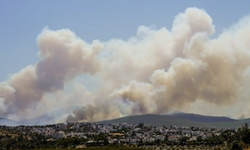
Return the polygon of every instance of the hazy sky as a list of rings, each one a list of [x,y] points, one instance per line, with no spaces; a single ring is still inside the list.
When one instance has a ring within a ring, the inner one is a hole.
[[[92,121],[115,118],[128,115],[150,113],[169,113],[176,110],[187,112],[214,115],[232,116],[238,118],[250,117],[249,105],[250,75],[250,16],[250,0],[234,1],[223,1],[211,0],[207,1],[195,0],[177,0],[173,1],[161,0],[140,0],[135,1],[121,0],[109,0],[105,1],[97,0],[77,0],[73,1],[57,0],[35,1],[31,0],[21,1],[2,1],[0,3],[0,116],[17,120],[34,118],[47,112],[62,108],[80,106],[85,109],[76,109],[59,119],[75,121],[83,120]]]
[[[74,32],[85,41],[90,42],[95,39],[99,39],[102,41],[106,41],[115,38],[123,39],[125,40],[136,34],[137,28],[141,25],[150,26],[154,26],[157,28],[165,27],[170,29],[172,25],[174,17],[188,7],[197,7],[203,9],[212,17],[216,32],[215,35],[220,34],[223,30],[225,28],[229,27],[243,17],[250,14],[249,5],[250,7],[250,1],[246,0],[238,1],[223,1],[211,0],[207,1],[193,0],[176,0],[172,1],[158,0],[129,1],[125,0],[106,0],[108,1],[94,0],[84,1],[78,0],[71,2],[64,0],[57,0],[31,1],[33,0],[21,1],[14,0],[12,1],[0,1],[0,66],[1,70],[0,77],[1,82],[7,79],[10,75],[15,73],[26,66],[35,64],[39,59],[37,55],[38,54],[38,50],[36,42],[36,38],[43,28],[47,26],[52,30],[56,30],[64,28],[68,28]]]

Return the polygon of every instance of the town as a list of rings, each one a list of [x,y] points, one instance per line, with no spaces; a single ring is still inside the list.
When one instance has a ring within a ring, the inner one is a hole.
[[[63,123],[41,126],[0,126],[0,149],[25,149],[48,148],[78,148],[95,147],[114,146],[137,147],[144,149],[216,149],[220,148],[227,149],[248,147],[250,143],[250,131],[247,124],[237,129],[236,128],[230,129],[208,128],[189,127],[165,126],[150,126],[142,123],[136,124],[129,124],[125,123],[119,124],[108,124],[88,123],[80,122],[78,123]]]

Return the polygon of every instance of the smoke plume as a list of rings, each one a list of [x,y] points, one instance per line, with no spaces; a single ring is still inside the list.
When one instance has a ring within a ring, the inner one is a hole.
[[[90,44],[82,40],[71,31],[67,29],[63,29],[55,31],[45,28],[40,34],[37,39],[41,60],[33,66],[28,66],[12,76],[9,80],[0,84],[0,115],[5,116],[11,116],[15,115],[19,118],[26,118],[28,112],[33,112],[33,117],[40,113],[55,107],[78,106],[84,106],[74,110],[64,119],[69,122],[80,121],[94,121],[114,118],[128,115],[150,113],[167,113],[174,110],[189,111],[195,110],[208,105],[214,106],[224,111],[216,110],[209,111],[224,114],[234,106],[239,106],[233,112],[235,116],[250,116],[249,112],[240,115],[242,109],[248,110],[247,106],[241,105],[247,102],[249,95],[245,94],[250,87],[250,81],[248,77],[250,73],[250,18],[245,18],[215,38],[211,37],[215,31],[212,19],[205,11],[195,8],[189,8],[175,17],[171,31],[165,28],[157,29],[150,27],[140,26],[135,36],[126,41],[118,39],[112,39],[106,42],[94,41]],[[70,92],[66,88],[79,77],[87,75],[97,83],[95,90],[91,90],[82,83],[74,83],[76,88]]]

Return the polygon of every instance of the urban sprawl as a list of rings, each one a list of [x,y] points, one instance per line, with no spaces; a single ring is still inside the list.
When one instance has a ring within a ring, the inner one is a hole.
[[[222,149],[243,148],[247,147],[250,143],[250,131],[247,124],[246,124],[239,128],[227,129],[210,128],[188,127],[183,127],[171,126],[167,127],[163,126],[152,126],[141,123],[137,124],[128,124],[124,123],[120,124],[109,124],[87,123],[60,123],[58,124],[39,126],[0,126],[0,149],[32,149],[44,147],[45,148],[78,148],[95,147],[114,146],[137,147],[144,149],[213,149],[224,148]]]

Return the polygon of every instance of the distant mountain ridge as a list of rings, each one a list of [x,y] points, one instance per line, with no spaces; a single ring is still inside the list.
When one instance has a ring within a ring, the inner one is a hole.
[[[54,124],[59,120],[60,120],[68,116],[74,109],[79,108],[85,109],[81,106],[72,106],[70,107],[63,108],[53,111],[51,111],[38,117],[31,119],[16,121],[0,117],[0,125],[16,126],[21,125],[39,125]]]
[[[4,118],[1,118],[0,116],[0,125],[4,125],[15,126],[20,125],[19,122],[12,120]]]
[[[155,126],[169,126],[174,125],[178,126],[195,127],[218,128],[232,128],[239,127],[246,123],[250,124],[250,118],[248,119],[233,119],[228,117],[208,116],[196,114],[182,113],[174,113],[172,114],[163,114],[165,115],[157,114],[148,114],[138,115],[128,116],[110,120],[106,120],[97,122],[98,123],[109,124],[116,123],[120,123],[137,124],[142,123]],[[7,125],[11,126],[24,125],[41,125],[52,124],[53,120],[57,119],[60,113],[60,111],[57,111],[53,113],[55,114],[46,114],[31,120],[14,121],[9,119],[1,118],[0,119],[0,125]],[[68,113],[74,108],[69,108],[71,109],[66,109],[64,110]],[[53,117],[57,117],[57,118],[53,118]],[[64,114],[66,114],[65,111]]]
[[[176,118],[179,118],[193,121],[207,123],[221,122],[225,122],[238,121],[236,120],[231,118],[219,116],[208,116],[196,114],[182,113],[177,113],[169,115],[172,116]]]
[[[155,126],[172,126],[170,125],[183,126],[192,127],[192,126],[196,127],[217,128],[230,128],[239,127],[246,123],[250,124],[250,118],[248,119],[242,119],[238,120],[229,118],[227,117],[207,116],[195,114],[181,113],[176,113],[172,114],[165,115],[153,114],[149,114],[130,116],[124,117],[116,119],[101,121],[97,123],[101,123],[107,124],[116,123],[122,123],[135,124],[142,123]]]

